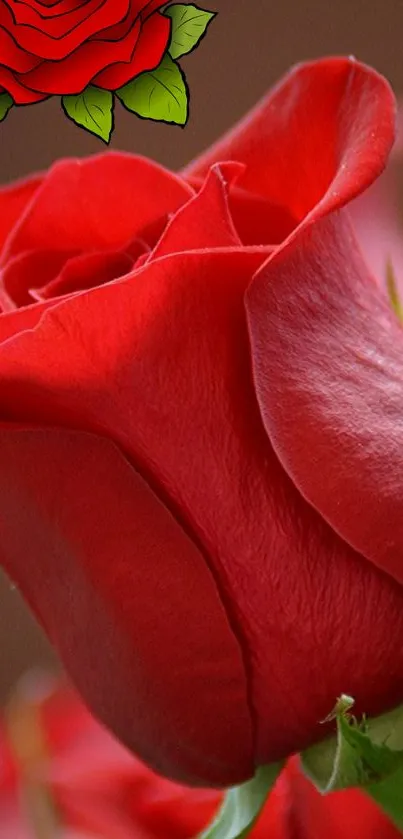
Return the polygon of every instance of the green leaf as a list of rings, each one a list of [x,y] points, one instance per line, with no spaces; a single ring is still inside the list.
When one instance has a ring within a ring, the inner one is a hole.
[[[172,19],[172,27],[170,44],[168,50],[171,57],[175,59],[192,51],[199,43],[205,34],[208,26],[212,19],[216,16],[216,12],[210,12],[191,4],[176,4],[165,9],[164,14],[168,16]]]
[[[403,307],[399,296],[394,269],[391,260],[388,258],[386,266],[386,281],[389,298],[393,309],[399,320],[403,323]]]
[[[85,90],[78,94],[62,96],[62,106],[67,116],[80,126],[89,132],[95,134],[108,144],[113,130],[113,93],[90,85]]]
[[[248,836],[255,824],[266,802],[268,796],[282,768],[282,764],[271,764],[258,769],[253,779],[240,786],[228,790],[222,806],[215,820],[210,827],[200,835],[198,839],[243,839]]]
[[[345,695],[339,699],[335,709],[328,719],[337,719],[337,736],[326,740],[310,748],[301,755],[302,768],[322,794],[349,787],[359,787],[372,797],[389,816],[398,828],[403,829],[403,706],[374,719],[368,720],[364,718],[359,722],[349,712],[353,702],[352,698]]]
[[[0,95],[0,121],[4,120],[14,103],[12,97],[6,92]]]
[[[158,67],[153,70],[142,73],[126,85],[115,92],[127,109],[143,118],[170,123],[185,125],[188,117],[188,93],[185,78],[179,66],[166,54]]]

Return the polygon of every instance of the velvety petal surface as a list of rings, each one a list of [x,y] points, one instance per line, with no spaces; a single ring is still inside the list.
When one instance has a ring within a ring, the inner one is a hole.
[[[359,257],[349,266],[351,240],[342,220],[320,221],[321,217],[350,200],[381,171],[393,136],[393,104],[388,86],[357,62],[336,59],[299,68],[272,96],[273,133],[266,136],[267,180],[253,169],[268,118],[256,123],[245,147],[254,149],[242,183],[276,205],[287,195],[283,213],[303,222],[271,263],[264,248],[243,249],[227,241],[233,227],[212,228],[209,214],[227,198],[222,178],[213,172],[196,200],[179,200],[166,233],[175,244],[175,254],[156,251],[153,259],[125,278],[59,302],[9,314],[0,325],[10,339],[0,347],[0,395],[4,421],[65,426],[111,439],[162,501],[206,561],[236,641],[246,675],[246,705],[252,717],[253,758],[257,765],[297,751],[325,733],[319,724],[342,691],[354,694],[358,710],[373,714],[400,701],[403,689],[403,593],[384,562],[366,562],[343,531],[310,497],[283,450],[268,422],[280,415],[287,383],[278,349],[292,341],[296,313],[286,307],[290,335],[282,335],[273,316],[273,359],[266,348],[266,306],[275,294],[278,267],[301,248],[301,255],[282,283],[285,301],[290,289],[314,288],[312,303],[301,297],[301,316],[306,311],[307,346],[297,342],[287,361],[300,369],[305,356],[315,370],[318,324],[307,316],[316,308],[315,289],[334,257],[333,282],[320,285],[324,301],[342,271],[354,290],[361,273]],[[58,558],[41,618],[61,647],[65,634],[54,608],[68,558]],[[12,541],[28,537],[28,529],[9,517],[8,568],[18,564],[21,588],[30,592],[26,562],[16,561]],[[106,719],[105,708],[95,704],[100,688],[80,658],[75,675],[93,706]],[[124,623],[128,649],[114,641],[122,651],[121,683],[136,639],[132,613]],[[109,587],[115,593],[115,566],[104,561],[99,589],[107,604]],[[295,163],[286,126],[294,127],[289,136],[307,137],[306,154]],[[73,585],[79,589],[79,575],[89,562],[84,548],[72,562]],[[274,398],[270,390],[265,409],[267,356],[279,381]],[[40,236],[40,223],[34,216],[15,236]],[[128,740],[118,714],[106,704],[108,723]],[[379,389],[395,422],[397,370],[390,399]],[[370,388],[378,357],[365,358],[364,368]],[[389,310],[385,307],[381,339],[389,348]],[[352,342],[341,348],[332,332],[330,351],[344,357]],[[341,293],[327,310],[338,325]],[[199,756],[199,776],[211,782],[212,775]],[[247,300],[250,334],[245,320],[244,295],[257,271]],[[325,235],[325,246],[320,246],[320,232],[334,229],[340,238]],[[83,248],[95,237],[83,224]],[[348,455],[349,432],[350,425],[340,441]],[[318,115],[309,145],[308,121]],[[323,429],[333,443],[325,421],[317,433],[319,448]],[[368,533],[359,520],[355,526],[360,539]],[[225,150],[225,158],[242,158],[241,152]],[[256,382],[250,370],[250,335]],[[71,650],[63,646],[62,655],[69,666]],[[355,312],[354,325],[361,337],[362,325]],[[110,230],[100,230],[104,248]],[[137,225],[128,238],[143,235]],[[171,752],[170,772],[178,774]],[[354,368],[347,385],[354,389]],[[312,408],[323,405],[319,393]],[[220,782],[228,783],[225,765]],[[10,238],[10,253],[19,240]],[[200,236],[203,247],[192,251]],[[298,428],[298,411],[291,415]],[[322,368],[329,369],[322,352]],[[201,177],[203,164],[193,174]],[[282,313],[283,298],[276,304]]]
[[[169,508],[180,513],[181,520],[209,558],[216,583],[242,650],[248,676],[250,708],[253,712],[255,762],[264,763],[303,747],[325,733],[320,723],[339,694],[347,689],[357,698],[357,712],[375,713],[398,702],[403,689],[403,595],[399,586],[348,548],[303,499],[279,463],[261,423],[251,378],[243,298],[249,279],[262,262],[262,254],[232,250],[210,252],[195,251],[157,259],[129,277],[62,302],[45,311],[32,332],[20,333],[0,348],[1,400],[4,419],[56,424],[102,432],[115,440],[152,486],[158,487]],[[53,632],[65,633],[52,599],[41,619],[56,622]],[[104,565],[102,573],[105,592],[114,581],[114,567]],[[22,591],[30,585],[26,563],[19,578]],[[89,677],[89,668],[81,670],[82,690]],[[10,520],[11,531],[22,532],[16,519]],[[80,555],[77,562],[80,567],[88,561]],[[5,559],[12,572],[14,559]],[[67,559],[56,561],[62,570]],[[119,715],[116,724],[123,737]],[[112,714],[108,723],[116,730]]]
[[[193,783],[231,784],[249,776],[253,768],[251,729],[242,656],[206,560],[191,533],[187,533],[158,496],[111,442],[83,433],[56,430],[14,429],[3,427],[0,433],[1,466],[1,561],[42,622],[83,695],[98,716],[137,753],[163,774]]]
[[[272,258],[255,279],[246,296],[256,392],[267,433],[283,466],[303,495],[349,544],[399,582],[403,582],[403,526],[402,507],[403,485],[403,429],[401,420],[403,405],[403,332],[387,298],[366,267],[347,219],[341,213],[333,215],[301,233]]]

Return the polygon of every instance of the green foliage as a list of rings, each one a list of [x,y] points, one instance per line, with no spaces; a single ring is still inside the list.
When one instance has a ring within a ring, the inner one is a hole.
[[[0,95],[0,121],[5,119],[9,111],[13,105],[13,100],[9,94],[6,92]]]
[[[188,93],[185,78],[179,66],[167,53],[158,67],[151,71],[144,72],[123,87],[116,91],[117,96],[128,110],[143,118],[177,124],[182,126],[186,124],[188,116]]]
[[[386,269],[386,281],[389,298],[393,309],[399,320],[403,323],[403,307],[399,296],[394,269],[391,260],[388,258]]]
[[[72,95],[66,95],[62,97],[62,106],[67,116],[77,124],[89,132],[98,136],[108,145],[113,129],[113,110],[114,104],[112,92],[107,91],[89,84],[81,93]]]
[[[172,19],[172,28],[169,52],[172,58],[176,59],[190,52],[195,49],[206,32],[209,24],[216,14],[200,8],[195,5],[189,4],[175,4],[167,8],[164,13]]]
[[[258,769],[253,779],[238,787],[228,790],[222,806],[213,824],[201,835],[198,839],[245,839],[253,828],[265,804],[269,794],[282,768],[280,764],[272,764]]]
[[[330,793],[336,790],[351,787],[359,787],[372,797],[389,816],[398,828],[403,829],[403,706],[379,717],[369,720],[364,717],[360,722],[350,713],[353,700],[344,694],[339,700],[334,711],[327,720],[335,718],[337,726],[337,735],[312,747],[301,755],[301,760],[304,771],[322,793]]]

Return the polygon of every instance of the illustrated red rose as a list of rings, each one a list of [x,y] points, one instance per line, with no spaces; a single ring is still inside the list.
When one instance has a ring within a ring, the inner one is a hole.
[[[71,94],[81,92],[90,82],[101,88],[115,90],[144,71],[153,69],[158,65],[167,47],[170,33],[170,19],[157,11],[164,5],[158,0],[58,0],[52,2],[0,0],[0,92],[8,92],[17,104],[28,104],[45,99],[52,94]]]
[[[402,332],[381,280],[375,280],[359,249],[346,207],[382,172],[394,137],[394,99],[387,83],[372,70],[351,59],[336,58],[301,65],[292,71],[238,127],[179,176],[143,158],[116,153],[60,162],[46,173],[0,192],[1,251],[0,394],[2,421],[0,440],[0,557],[3,565],[37,615],[90,708],[127,746],[161,774],[193,785],[230,786],[251,777],[257,766],[287,757],[326,735],[322,721],[343,691],[355,697],[355,712],[374,715],[403,701],[403,622],[401,416]]]
[[[222,794],[215,791],[185,787],[158,776],[131,755],[94,720],[73,692],[65,686],[52,683],[37,674],[29,674],[22,682],[0,727],[0,821],[4,835],[13,839],[31,839],[35,836],[48,835],[60,839],[194,839],[208,825],[221,803]],[[398,839],[399,833],[371,800],[359,791],[351,790],[322,797],[300,773],[297,761],[291,760],[281,774],[251,834],[249,839],[317,839],[322,836],[335,839]]]

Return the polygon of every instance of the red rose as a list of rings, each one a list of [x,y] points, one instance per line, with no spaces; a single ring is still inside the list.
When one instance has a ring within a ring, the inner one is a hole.
[[[45,99],[52,94],[69,94],[81,92],[90,82],[108,90],[114,90],[125,84],[141,72],[152,69],[158,65],[166,49],[170,33],[170,20],[157,11],[164,3],[158,0],[89,0],[82,2],[67,0],[39,3],[34,0],[19,3],[12,0],[0,0],[0,92],[7,91],[17,104],[27,104]]]
[[[179,177],[142,158],[116,154],[60,162],[43,176],[4,190],[0,197],[2,290],[0,326],[0,396],[3,420],[0,438],[1,561],[37,614],[90,707],[134,751],[161,773],[193,784],[230,785],[252,776],[255,767],[299,751],[326,733],[320,723],[342,691],[355,696],[357,713],[375,714],[403,700],[403,600],[401,488],[401,329],[381,284],[374,282],[357,247],[345,206],[381,173],[393,139],[394,101],[387,83],[374,72],[350,59],[331,59],[297,67],[239,127]]]
[[[220,804],[221,794],[215,791],[185,787],[158,776],[133,757],[96,723],[71,690],[41,681],[37,675],[23,680],[7,715],[7,724],[0,727],[0,822],[4,835],[13,839],[32,839],[33,835],[48,835],[68,839],[192,839],[207,826]],[[299,771],[297,761],[291,760],[280,775],[249,839],[317,839],[322,836],[331,839],[397,839],[399,833],[371,800],[361,792],[351,790],[322,797]]]

